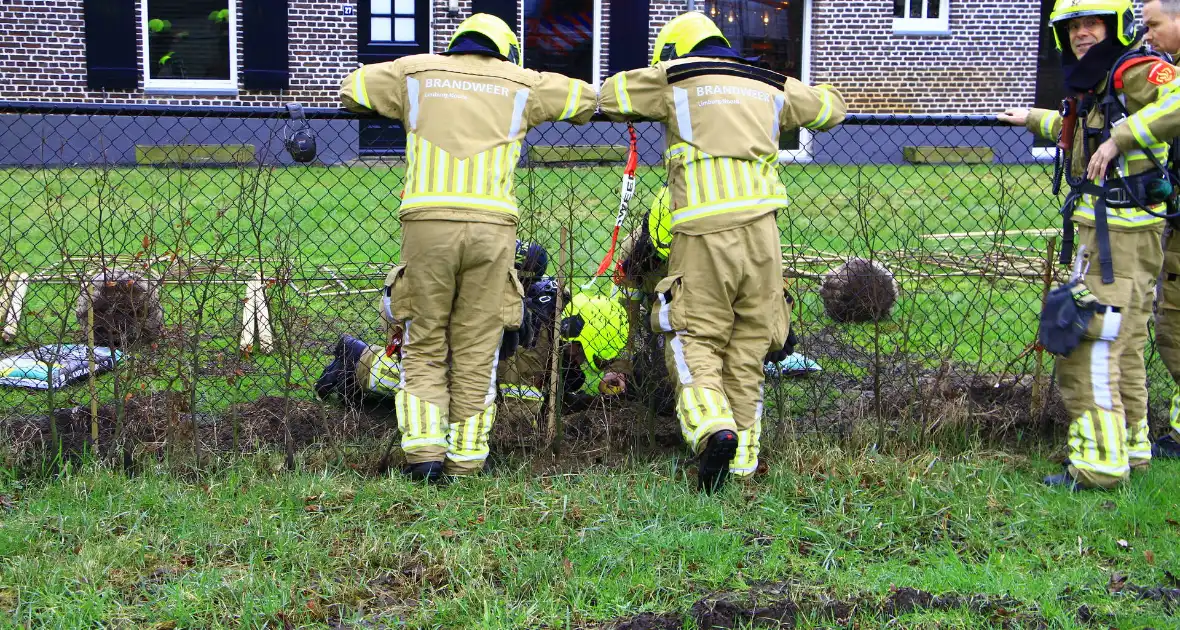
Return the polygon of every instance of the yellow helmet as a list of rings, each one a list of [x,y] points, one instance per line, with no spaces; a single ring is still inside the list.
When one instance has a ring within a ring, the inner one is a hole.
[[[597,392],[603,374],[598,361],[613,361],[625,350],[628,336],[628,322],[626,309],[618,300],[603,296],[595,296],[579,293],[562,309],[561,337],[567,341],[580,343],[587,362],[582,366],[586,381],[584,388],[586,392]]]
[[[701,11],[689,11],[673,19],[662,28],[656,39],[653,54],[652,65],[687,55],[701,42],[711,38],[721,38],[727,47],[731,45],[714,22]]]
[[[523,65],[523,60],[520,54],[520,45],[517,35],[504,21],[497,17],[486,13],[477,13],[463,21],[459,26],[448,45],[448,50],[453,47],[457,39],[464,34],[476,34],[484,36],[493,43],[497,50],[506,60],[519,65]]]
[[[663,186],[659,191],[648,214],[647,224],[649,237],[659,257],[666,260],[669,254],[672,237],[671,228],[672,218],[669,200],[669,190],[667,186]]]
[[[1134,18],[1132,0],[1057,0],[1049,19],[1049,24],[1053,31],[1057,50],[1062,51],[1066,49],[1069,39],[1066,24],[1071,19],[1088,16],[1107,16],[1113,18],[1115,33],[1123,46],[1128,46],[1135,42],[1140,36],[1139,30]]]

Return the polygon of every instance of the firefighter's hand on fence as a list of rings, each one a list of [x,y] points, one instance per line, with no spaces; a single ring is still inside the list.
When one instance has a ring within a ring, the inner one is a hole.
[[[626,390],[626,377],[622,374],[614,372],[607,372],[604,376],[599,386],[599,391],[605,395],[622,395]]]
[[[1087,178],[1092,180],[1103,178],[1111,161],[1118,156],[1120,152],[1112,137],[1101,144],[1092,157],[1087,168]]]
[[[1024,126],[1027,122],[1030,110],[1025,108],[1010,108],[998,114],[997,117],[1000,121],[1019,126]]]

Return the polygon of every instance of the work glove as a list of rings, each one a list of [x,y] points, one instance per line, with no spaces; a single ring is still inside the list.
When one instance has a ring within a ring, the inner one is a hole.
[[[764,358],[764,364],[776,364],[784,360],[795,353],[795,349],[799,341],[794,331],[790,330],[788,334],[786,342],[782,348],[768,352]]]

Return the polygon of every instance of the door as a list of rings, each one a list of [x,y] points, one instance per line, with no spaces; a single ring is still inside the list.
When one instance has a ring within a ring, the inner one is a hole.
[[[367,64],[391,61],[404,56],[429,52],[429,42],[430,0],[358,0],[358,61]],[[367,120],[361,122],[360,135],[360,155],[403,155],[405,150],[406,138],[404,127],[398,122],[383,120]]]
[[[780,0],[707,0],[697,4],[718,25],[734,49],[744,56],[760,58],[758,64],[783,74],[806,82],[805,69],[805,37],[808,26],[805,22],[805,0],[787,2]],[[780,150],[800,150],[800,133],[796,131],[780,137]]]

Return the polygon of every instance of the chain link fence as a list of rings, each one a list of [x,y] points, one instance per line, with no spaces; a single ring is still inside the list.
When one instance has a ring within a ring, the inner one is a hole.
[[[310,446],[367,445],[368,456],[397,430],[390,399],[380,394],[317,397],[314,386],[341,335],[353,335],[382,355],[386,334],[379,312],[383,278],[399,257],[401,234],[397,213],[406,164],[395,147],[403,134],[396,125],[335,110],[306,110],[306,127],[316,138],[316,158],[306,165],[293,161],[284,144],[304,124],[291,121],[286,109],[77,105],[0,102],[0,174],[4,219],[0,237],[0,310],[6,362],[0,372],[0,426],[16,452],[96,451],[124,458],[215,455],[277,446],[292,460]],[[932,441],[969,444],[983,435],[1049,436],[1066,422],[1053,383],[1053,359],[1033,345],[1041,299],[1059,274],[1059,200],[1051,194],[1052,160],[1023,130],[998,126],[987,117],[852,116],[834,132],[785,139],[780,173],[793,203],[779,212],[785,283],[794,299],[793,328],[800,338],[796,357],[767,368],[763,441],[832,438],[854,445],[927,447]],[[622,291],[609,272],[595,279],[594,271],[609,247],[627,146],[627,126],[596,121],[586,126],[552,125],[529,132],[516,174],[520,239],[545,247],[549,273],[571,294],[588,293],[621,304],[627,346],[617,357],[634,365],[625,393],[617,395],[574,395],[568,344],[555,343],[552,321],[535,344],[500,366],[502,381],[536,393],[540,400],[503,390],[493,449],[500,454],[547,448],[592,461],[637,447],[680,444],[661,347],[648,330],[645,295]],[[638,184],[621,234],[639,236],[664,177],[660,126],[640,122]],[[1152,421],[1163,420],[1170,380],[1151,352]],[[55,379],[35,375],[37,362],[59,364]],[[613,327],[598,337],[617,337],[618,320],[587,324]]]

